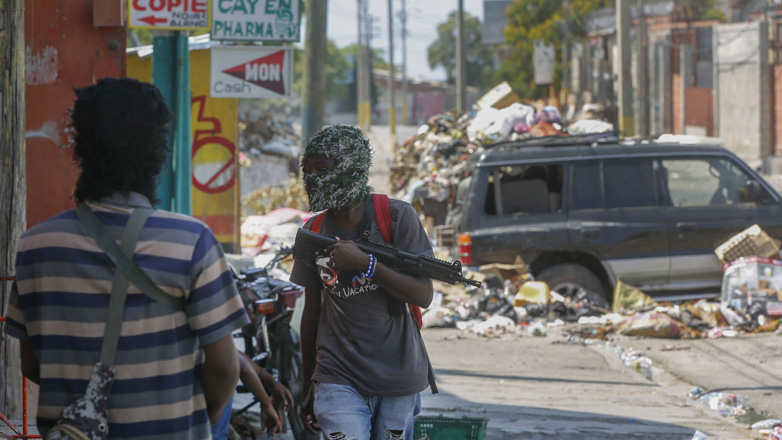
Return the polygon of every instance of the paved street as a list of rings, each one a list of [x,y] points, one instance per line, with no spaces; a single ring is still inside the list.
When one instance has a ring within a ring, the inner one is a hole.
[[[424,393],[423,406],[425,415],[456,417],[464,416],[489,419],[487,440],[521,438],[528,439],[570,438],[587,439],[691,439],[696,430],[708,433],[710,439],[733,439],[754,438],[747,427],[722,416],[697,401],[688,399],[687,394],[693,384],[714,380],[703,384],[729,384],[735,377],[731,369],[720,369],[725,356],[694,360],[678,351],[671,355],[672,374],[661,369],[666,364],[655,364],[653,382],[623,365],[617,354],[600,345],[565,344],[559,329],[554,328],[547,337],[508,335],[495,339],[488,339],[454,329],[425,329],[424,335],[438,378],[440,395]],[[749,338],[746,343],[756,349],[772,344],[779,345],[780,335],[766,335],[761,338]],[[756,389],[779,395],[778,380],[756,382]],[[644,341],[638,345],[699,343],[708,341]],[[698,373],[706,370],[723,374],[706,379]],[[712,345],[721,346],[727,341],[717,340]],[[683,362],[672,362],[676,357]]]

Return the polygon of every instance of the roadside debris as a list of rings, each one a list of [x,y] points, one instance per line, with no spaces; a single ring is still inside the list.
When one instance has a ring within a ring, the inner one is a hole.
[[[543,103],[524,103],[505,81],[493,88],[477,101],[476,109],[468,113],[448,112],[430,117],[420,128],[417,135],[407,140],[395,150],[389,180],[393,195],[414,204],[426,217],[432,217],[435,226],[444,224],[448,203],[455,195],[455,190],[463,179],[465,162],[473,152],[494,148],[504,142],[541,137],[614,133],[614,127],[599,106],[588,104],[569,121],[565,120],[557,108]]]

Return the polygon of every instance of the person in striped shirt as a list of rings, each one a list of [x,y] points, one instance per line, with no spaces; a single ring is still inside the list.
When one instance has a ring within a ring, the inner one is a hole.
[[[210,422],[216,422],[238,383],[239,364],[231,333],[248,322],[220,244],[207,226],[196,218],[156,209],[146,221],[132,260],[164,293],[184,299],[184,310],[176,310],[156,301],[130,283],[115,363],[116,374],[109,402],[109,434],[112,439],[210,439]],[[44,437],[62,413],[63,408],[83,395],[92,369],[99,356],[115,266],[82,226],[73,210],[65,211],[27,230],[17,246],[16,281],[12,288],[5,333],[20,340],[23,375],[40,384],[38,427]],[[73,150],[80,173],[73,195],[77,204],[86,204],[94,211],[109,234],[118,241],[133,209],[156,205],[156,182],[168,154],[167,137],[172,115],[157,87],[131,79],[105,78],[94,85],[76,90],[76,98],[72,112]]]

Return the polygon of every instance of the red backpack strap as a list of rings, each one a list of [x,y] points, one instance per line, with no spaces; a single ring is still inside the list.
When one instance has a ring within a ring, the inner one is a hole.
[[[326,214],[326,210],[316,216],[311,226],[311,231],[317,233],[319,233]]]
[[[392,220],[390,212],[390,205],[388,196],[384,194],[373,194],[372,198],[375,214],[376,221],[385,242],[389,244],[393,244],[393,237]],[[416,320],[420,330],[422,327],[422,314],[419,306],[410,304],[411,312]]]
[[[382,236],[385,242],[389,244],[393,244],[393,239],[392,220],[390,212],[390,205],[388,196],[384,194],[373,194],[372,199],[375,213],[375,217]]]

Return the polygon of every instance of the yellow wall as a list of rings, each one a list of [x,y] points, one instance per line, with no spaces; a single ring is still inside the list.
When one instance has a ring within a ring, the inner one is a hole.
[[[239,253],[239,198],[238,175],[238,99],[222,98],[213,99],[209,97],[210,49],[190,51],[191,100],[191,130],[193,142],[192,170],[193,174],[193,215],[207,223],[228,252]],[[127,76],[148,82],[152,82],[152,57],[140,58],[134,54],[127,56]]]

